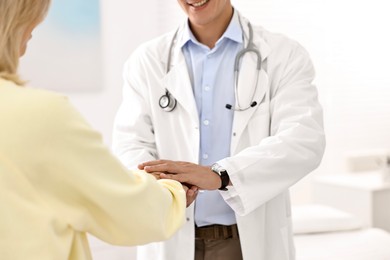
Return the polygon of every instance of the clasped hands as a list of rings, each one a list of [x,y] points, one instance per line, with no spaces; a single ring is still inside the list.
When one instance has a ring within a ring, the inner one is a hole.
[[[218,189],[221,185],[221,180],[219,176],[211,170],[211,166],[203,166],[196,164],[188,162],[179,161],[163,160],[157,160],[153,161],[145,162],[137,166],[139,169],[144,170],[148,173],[154,175],[158,179],[170,179],[178,181],[182,184],[186,192],[187,203],[187,207],[195,200],[199,190],[214,190]]]

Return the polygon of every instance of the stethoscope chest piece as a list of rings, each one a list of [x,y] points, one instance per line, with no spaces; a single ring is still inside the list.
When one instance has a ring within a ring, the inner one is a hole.
[[[170,112],[174,110],[176,106],[177,102],[175,98],[172,98],[169,92],[167,90],[166,93],[160,97],[159,102],[159,104],[160,108],[166,112]]]

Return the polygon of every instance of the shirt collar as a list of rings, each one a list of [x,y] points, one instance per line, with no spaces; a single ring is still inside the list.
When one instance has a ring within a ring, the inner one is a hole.
[[[243,41],[243,36],[242,28],[240,24],[238,12],[234,10],[234,13],[232,18],[228,27],[223,35],[220,40],[224,38],[227,38],[234,41],[238,43],[242,43]]]
[[[234,13],[232,18],[226,30],[219,40],[218,39],[217,44],[225,38],[229,39],[238,43],[242,43],[243,41],[243,34],[241,24],[240,26],[239,16],[238,12],[234,10]],[[179,39],[178,44],[181,48],[182,47],[189,41],[191,41],[196,44],[200,44],[193,34],[190,28],[188,18],[184,28],[181,39]]]

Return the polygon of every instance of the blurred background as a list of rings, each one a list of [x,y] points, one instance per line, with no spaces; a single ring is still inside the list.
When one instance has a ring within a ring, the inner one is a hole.
[[[347,173],[353,173],[360,176],[356,182],[365,183],[372,181],[372,178],[364,179],[362,174],[375,174],[386,170],[390,147],[390,63],[389,2],[384,0],[327,0],[232,0],[233,5],[254,24],[262,26],[271,31],[282,33],[300,42],[310,53],[317,72],[316,82],[324,110],[327,146],[323,162],[319,168],[292,188],[292,200],[294,205],[306,204],[316,200],[316,187],[320,190],[326,176],[343,176]],[[47,20],[35,31],[26,56],[22,59],[21,74],[34,87],[44,88],[65,93],[87,119],[91,125],[102,133],[106,143],[110,146],[113,120],[117,109],[121,101],[123,63],[138,45],[159,35],[174,29],[185,19],[184,15],[176,0],[153,0],[145,1],[123,0],[82,0],[54,0]],[[95,259],[134,259],[135,252],[133,248],[122,248],[109,246],[91,237]],[[332,196],[325,190],[326,196],[318,195],[318,198]],[[355,180],[343,180],[349,184]]]

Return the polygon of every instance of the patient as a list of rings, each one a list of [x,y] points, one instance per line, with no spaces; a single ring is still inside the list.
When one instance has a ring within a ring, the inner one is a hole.
[[[33,29],[42,21],[50,4],[50,0],[0,0],[0,7],[0,212],[0,259],[13,260],[37,259],[41,260],[66,259],[91,259],[86,233],[89,233],[109,243],[120,245],[132,245],[167,239],[183,224],[186,203],[185,192],[181,184],[175,181],[165,180],[158,180],[142,171],[129,172],[114,158],[103,144],[100,135],[91,129],[65,97],[50,92],[23,87],[23,82],[17,74],[19,56],[24,54]]]

